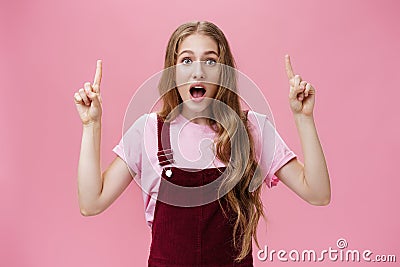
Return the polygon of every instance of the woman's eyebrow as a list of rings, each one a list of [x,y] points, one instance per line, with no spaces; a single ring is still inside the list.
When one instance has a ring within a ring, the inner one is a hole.
[[[213,50],[209,50],[205,52],[204,51],[204,55],[215,54],[218,58],[218,53]],[[190,50],[184,50],[179,53],[178,57],[184,53],[194,54],[194,52]]]
[[[213,50],[209,50],[211,51],[206,51],[204,54],[206,55],[213,54],[217,56],[218,57],[219,56],[218,53]]]

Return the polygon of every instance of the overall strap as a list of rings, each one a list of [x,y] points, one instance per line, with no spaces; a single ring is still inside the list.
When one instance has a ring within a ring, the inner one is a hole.
[[[158,151],[157,153],[159,165],[162,166],[170,164],[174,162],[173,157],[173,152],[171,148],[170,139],[170,123],[168,122],[164,122],[164,121],[157,113],[157,124],[158,146]]]

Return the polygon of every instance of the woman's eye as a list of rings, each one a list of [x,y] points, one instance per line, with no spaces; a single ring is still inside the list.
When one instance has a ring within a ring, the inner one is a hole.
[[[183,64],[187,64],[191,63],[191,59],[189,58],[184,58],[182,61]]]
[[[216,60],[212,59],[208,59],[208,61],[207,59],[205,63],[207,64],[205,65],[215,65],[216,64]]]

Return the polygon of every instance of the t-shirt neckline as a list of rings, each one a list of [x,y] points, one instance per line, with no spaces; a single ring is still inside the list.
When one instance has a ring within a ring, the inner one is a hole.
[[[176,116],[176,120],[178,123],[182,123],[186,128],[187,126],[192,127],[199,128],[207,131],[214,132],[208,124],[198,124],[191,121],[184,116],[180,112],[177,117]]]

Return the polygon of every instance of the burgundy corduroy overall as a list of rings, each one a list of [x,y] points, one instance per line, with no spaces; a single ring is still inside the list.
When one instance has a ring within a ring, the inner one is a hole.
[[[239,263],[233,262],[238,250],[233,249],[233,221],[225,217],[217,200],[204,205],[192,207],[183,207],[167,204],[157,199],[152,227],[152,240],[148,262],[148,267],[226,267],[230,266],[253,267],[252,251]],[[159,189],[159,197],[164,193],[165,185],[164,179],[176,185],[188,187],[197,187],[210,183],[219,177],[226,167],[206,169],[202,170],[190,171],[176,167],[163,167],[162,177]],[[158,115],[158,160],[161,167],[173,162],[172,150],[170,144],[169,123],[164,121]],[[226,202],[222,197],[221,204],[226,208]],[[231,212],[224,208],[228,216]]]

